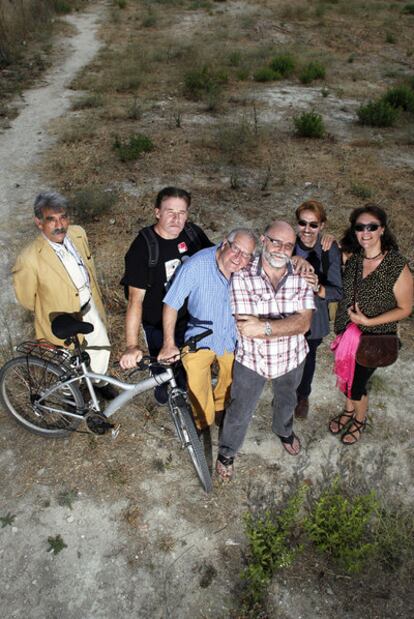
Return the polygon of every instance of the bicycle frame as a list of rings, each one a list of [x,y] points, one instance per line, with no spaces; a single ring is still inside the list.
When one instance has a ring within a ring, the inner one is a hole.
[[[110,376],[95,373],[89,370],[83,361],[80,365],[81,372],[53,386],[43,393],[41,398],[37,401],[37,406],[42,406],[41,402],[63,386],[75,383],[80,383],[85,380],[93,405],[94,410],[102,413],[105,417],[109,418],[137,395],[149,390],[160,384],[169,383],[173,389],[177,387],[173,371],[170,367],[165,367],[165,371],[157,375],[151,376],[136,383],[130,384]],[[102,412],[94,388],[94,381],[101,381],[109,383],[122,390],[122,392],[108,404]],[[70,413],[64,410],[55,409],[45,405],[43,408],[52,412],[59,413],[68,417],[83,419],[83,414]]]

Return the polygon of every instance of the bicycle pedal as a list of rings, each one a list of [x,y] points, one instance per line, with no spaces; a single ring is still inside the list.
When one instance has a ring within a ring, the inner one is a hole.
[[[118,424],[112,429],[111,433],[111,437],[114,441],[118,436],[120,431],[121,426],[122,425]]]
[[[88,429],[91,433],[98,435],[103,435],[109,430],[114,428],[113,424],[109,423],[107,419],[104,415],[97,413],[90,413],[85,417],[85,421]]]

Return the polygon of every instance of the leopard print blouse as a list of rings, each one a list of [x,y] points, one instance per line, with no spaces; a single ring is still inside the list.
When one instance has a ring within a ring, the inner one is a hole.
[[[393,288],[407,261],[397,250],[390,250],[376,269],[366,277],[362,279],[362,270],[363,258],[362,254],[355,254],[346,263],[343,279],[343,298],[339,304],[334,326],[334,330],[336,334],[343,332],[350,321],[347,312],[347,308],[354,303],[354,297],[361,311],[368,317],[374,317],[396,308],[396,300],[393,292]],[[369,333],[384,334],[397,333],[397,322],[392,322],[372,327],[366,327],[359,325],[362,332]]]

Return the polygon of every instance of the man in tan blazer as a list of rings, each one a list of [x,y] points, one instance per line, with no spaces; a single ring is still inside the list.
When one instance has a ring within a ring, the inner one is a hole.
[[[78,314],[78,318],[94,324],[94,331],[85,337],[93,371],[104,374],[108,367],[110,352],[110,344],[105,325],[105,314],[93,260],[89,248],[86,233],[80,226],[70,226],[67,211],[67,200],[56,192],[44,192],[37,196],[34,206],[35,224],[41,233],[33,242],[20,253],[13,269],[13,278],[16,296],[21,305],[34,313],[36,337],[46,339],[54,344],[63,345],[62,341],[56,338],[51,331],[51,320],[56,314],[63,313]],[[102,396],[109,399],[116,395],[114,388],[106,383],[95,388]]]

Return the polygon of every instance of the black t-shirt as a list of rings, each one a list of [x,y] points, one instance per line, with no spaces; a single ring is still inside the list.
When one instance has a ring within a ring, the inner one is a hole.
[[[165,239],[159,236],[153,228],[159,247],[159,257],[157,265],[151,269],[151,286],[148,288],[150,270],[148,266],[149,256],[147,243],[141,235],[137,236],[131,245],[125,257],[125,274],[121,281],[122,285],[146,290],[143,305],[143,311],[142,322],[162,329],[162,302],[166,292],[167,283],[171,281],[172,276],[185,257],[189,257],[201,249],[212,246],[212,244],[200,227],[191,224],[198,230],[199,246],[195,247],[184,231],[175,239]],[[187,308],[183,307],[179,312],[177,322],[185,318]]]

